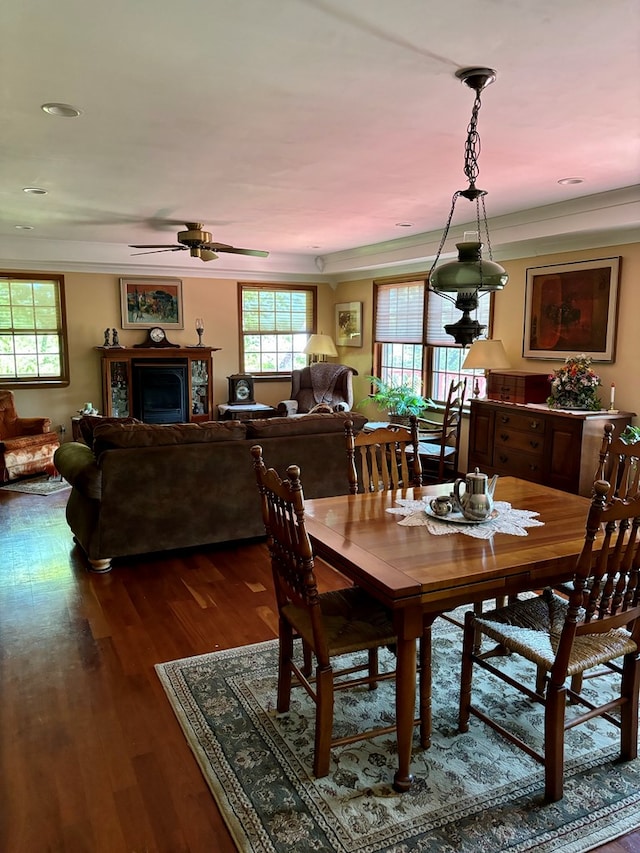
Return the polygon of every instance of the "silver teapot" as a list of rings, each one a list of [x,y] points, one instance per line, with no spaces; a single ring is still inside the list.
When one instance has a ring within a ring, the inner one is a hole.
[[[468,473],[464,479],[460,478],[456,479],[452,496],[455,509],[463,514],[466,519],[473,521],[482,521],[488,518],[493,510],[493,496],[498,475],[495,475],[490,479],[476,467],[474,473]],[[460,494],[460,488],[464,484],[464,492]]]

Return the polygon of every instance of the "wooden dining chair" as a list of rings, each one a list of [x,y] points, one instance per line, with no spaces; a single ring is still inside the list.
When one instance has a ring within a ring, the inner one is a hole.
[[[409,428],[394,424],[378,428],[370,432],[363,430],[354,435],[352,420],[347,420],[345,424],[345,434],[348,463],[347,471],[350,493],[387,491],[409,486],[420,486],[422,482],[422,470],[419,456],[415,451],[419,443],[416,417],[411,415]]]
[[[378,668],[378,648],[394,644],[396,639],[389,611],[357,586],[319,594],[314,570],[314,556],[305,524],[304,498],[299,466],[288,466],[285,479],[281,479],[276,471],[265,466],[260,445],[251,448],[271,562],[279,617],[279,652],[277,706],[279,712],[289,711],[292,686],[302,686],[315,703],[315,742],[313,772],[317,778],[329,773],[331,748],[395,731],[395,725],[371,729],[339,737],[333,737],[334,692],[366,683],[373,690],[379,681],[395,678],[395,671],[381,674]],[[294,640],[301,636],[304,645],[315,656],[315,675],[311,675],[294,660]],[[333,670],[333,660],[344,654],[367,651],[366,661],[347,668]]]
[[[607,501],[617,498],[625,500],[640,494],[640,442],[627,442],[618,437],[613,437],[614,427],[613,423],[606,423],[596,470],[596,480],[605,480],[610,483]],[[583,680],[606,675],[612,671],[621,673],[621,668],[618,662],[612,660],[605,663],[603,667],[584,673],[576,673],[571,679],[571,688],[574,693],[581,693]],[[555,587],[557,591],[569,595],[573,588],[573,583],[569,582]],[[538,689],[540,689],[544,673],[538,671]]]
[[[459,476],[458,468],[461,434],[462,412],[467,385],[467,378],[459,381],[452,380],[449,387],[442,422],[430,420],[422,417],[418,418],[419,442],[419,453],[422,469],[423,482],[433,484],[451,482]]]
[[[638,546],[640,519],[640,495],[609,499],[612,483],[597,480],[587,519],[585,541],[576,565],[572,588],[568,600],[549,588],[532,598],[517,601],[479,617],[470,611],[465,617],[459,719],[459,731],[468,731],[470,715],[474,715],[545,767],[545,799],[557,802],[563,795],[565,730],[599,715],[620,729],[620,758],[624,761],[637,757],[638,721],[638,696],[640,689],[640,553]],[[482,668],[545,707],[543,751],[534,748],[471,701],[473,664]],[[478,629],[510,653],[524,657],[546,672],[546,689],[531,690],[488,661],[488,654],[474,653],[474,637]],[[567,679],[617,658],[623,659],[619,691],[616,697],[599,706],[566,686]],[[587,707],[586,713],[567,715],[567,696],[573,704]],[[603,536],[600,552],[594,555],[593,544],[597,535]],[[610,713],[617,707],[619,715]]]

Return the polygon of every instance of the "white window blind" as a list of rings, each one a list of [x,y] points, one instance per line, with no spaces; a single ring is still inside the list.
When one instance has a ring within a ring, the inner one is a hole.
[[[377,291],[375,340],[379,343],[423,343],[423,328],[425,283],[421,281],[396,284],[378,285]]]
[[[455,307],[455,303],[430,291],[428,295],[428,311],[427,320],[426,343],[431,346],[454,346],[455,344],[452,337],[445,332],[444,325],[456,323],[462,316],[461,312]],[[479,323],[488,327],[490,318],[490,294],[485,294],[479,298],[478,308],[472,315]]]

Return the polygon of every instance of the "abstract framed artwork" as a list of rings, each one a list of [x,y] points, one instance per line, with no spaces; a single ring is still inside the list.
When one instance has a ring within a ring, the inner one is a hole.
[[[336,304],[335,309],[336,331],[336,343],[340,346],[362,347],[362,302],[350,302]]]
[[[612,362],[615,358],[616,332],[618,304],[620,256],[573,263],[527,268],[523,349],[523,358],[564,359],[577,353],[583,353],[596,362]]]
[[[130,277],[132,278],[120,278],[121,313],[121,324],[123,329],[148,329],[158,325],[167,330],[184,328],[182,293],[182,283],[181,279],[166,278]]]

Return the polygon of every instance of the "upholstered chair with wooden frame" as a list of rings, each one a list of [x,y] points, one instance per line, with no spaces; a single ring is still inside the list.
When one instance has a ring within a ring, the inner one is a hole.
[[[16,411],[13,392],[9,390],[0,390],[0,483],[4,483],[21,477],[44,472],[51,476],[55,475],[54,454],[60,444],[57,433],[51,430],[51,420],[46,417],[19,417]]]
[[[287,467],[287,479],[281,479],[276,471],[265,466],[260,445],[251,448],[270,555],[279,617],[279,655],[277,711],[289,711],[292,685],[303,686],[316,705],[314,767],[315,777],[325,776],[329,773],[331,748],[394,731],[396,726],[388,726],[333,738],[334,692],[366,683],[372,690],[379,681],[395,678],[395,671],[381,674],[378,669],[378,648],[395,643],[395,635],[389,611],[357,586],[319,594],[314,571],[314,557],[304,518],[304,498],[298,465]],[[316,658],[315,676],[310,676],[294,659],[294,640],[299,637]],[[333,670],[333,659],[345,654],[360,651],[367,652],[366,662],[349,668]]]
[[[467,385],[467,378],[459,381],[452,380],[448,392],[442,422],[435,421],[420,417],[418,419],[419,441],[419,451],[423,474],[423,482],[433,484],[453,481],[459,476],[458,467],[461,434],[462,412]]]
[[[419,442],[416,416],[410,416],[410,429],[394,424],[378,428],[370,432],[363,430],[354,435],[352,421],[348,420],[345,424],[345,433],[348,464],[347,470],[350,493],[386,491],[411,486],[420,486],[422,482],[422,472],[419,455],[415,451]]]
[[[459,721],[460,732],[468,731],[470,715],[474,715],[545,767],[545,800],[556,801],[563,797],[565,730],[599,715],[620,729],[620,760],[627,761],[637,757],[638,721],[638,696],[640,689],[640,617],[639,554],[640,495],[608,500],[612,484],[597,480],[587,519],[585,541],[576,565],[572,588],[568,600],[549,589],[534,597],[516,601],[503,608],[478,616],[471,612],[465,616]],[[471,702],[473,664],[486,670],[529,698],[544,705],[544,752],[534,748]],[[489,637],[508,652],[522,656],[547,673],[545,689],[531,690],[488,661],[493,652],[481,654],[473,652],[476,630]],[[623,658],[619,695],[599,706],[566,686],[567,679],[617,658]],[[597,536],[602,536],[601,548],[595,555],[592,547]],[[577,714],[576,705],[586,707],[585,713]]]

